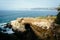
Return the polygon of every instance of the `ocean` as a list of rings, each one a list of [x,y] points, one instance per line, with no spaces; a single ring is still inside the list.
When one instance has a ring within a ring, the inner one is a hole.
[[[57,15],[57,11],[1,11],[0,9],[0,23],[3,23],[8,22],[15,19],[19,17],[35,17],[42,16],[53,15]]]
[[[0,10],[0,29],[5,29],[3,28],[4,24],[5,24],[13,20],[14,20],[19,17],[35,17],[42,16],[53,15],[57,15],[58,12],[56,10],[50,11],[52,10],[48,11],[49,10],[45,11],[44,10],[42,11],[19,11],[13,10],[15,11],[9,10],[11,11],[7,10]],[[3,33],[10,33],[8,34],[13,33],[12,29],[8,29],[7,27],[6,32]],[[3,32],[2,30],[1,32]]]

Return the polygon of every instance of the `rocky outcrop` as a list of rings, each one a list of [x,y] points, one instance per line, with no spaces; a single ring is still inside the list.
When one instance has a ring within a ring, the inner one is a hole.
[[[15,30],[18,30],[18,29],[22,31],[24,31],[26,29],[24,28],[24,23],[29,23],[33,25],[36,25],[36,26],[41,27],[44,29],[45,27],[48,29],[51,27],[51,24],[53,23],[53,20],[50,20],[51,19],[47,20],[47,19],[36,19],[36,18],[23,18],[23,21],[22,18],[18,18],[17,20],[13,20],[13,21],[11,21],[11,24],[13,29],[14,28]],[[21,29],[20,29],[21,28]]]
[[[49,37],[50,40],[54,40],[54,39],[53,35],[54,37],[53,33],[54,35],[52,28],[53,30],[53,25],[52,27],[54,20],[48,19],[43,19],[31,18],[18,18],[18,19],[11,21],[12,29],[16,31],[20,32],[20,34],[16,33],[19,35],[21,35],[25,36],[24,39],[26,36],[28,40],[29,37],[33,37],[32,36],[33,33],[34,38],[37,37],[36,38],[44,40],[48,40]],[[27,36],[29,35],[29,36],[28,38]],[[22,34],[21,33],[22,31]],[[30,32],[31,32],[31,33],[30,34]],[[35,35],[35,36],[34,36],[34,35]]]
[[[17,18],[17,19],[10,22],[10,24],[7,24],[6,28],[7,27],[12,28],[14,32],[14,35],[18,37],[16,38],[19,38],[21,40],[58,40],[60,38],[56,35],[59,35],[59,31],[60,29],[56,27],[59,27],[59,25],[55,23],[54,22],[55,19],[47,18],[46,19],[40,18]]]

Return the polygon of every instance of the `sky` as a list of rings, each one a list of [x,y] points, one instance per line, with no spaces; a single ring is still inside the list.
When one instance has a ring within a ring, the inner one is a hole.
[[[60,0],[0,0],[0,10],[5,10],[3,9],[12,10],[17,10],[27,8],[54,8],[58,7],[59,4],[60,6]]]

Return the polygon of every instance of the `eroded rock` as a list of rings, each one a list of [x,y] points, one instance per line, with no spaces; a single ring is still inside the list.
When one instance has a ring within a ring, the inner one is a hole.
[[[20,32],[23,32],[22,36],[24,34],[26,34],[27,33],[28,35],[31,35],[31,34],[29,34],[30,32],[32,33],[31,30],[33,31],[34,34],[38,37],[38,39],[43,39],[44,40],[44,39],[48,39],[49,36],[50,40],[53,40],[55,38],[53,37],[53,31],[50,28],[52,28],[53,26],[52,26],[53,20],[50,20],[51,19],[47,20],[47,19],[36,19],[36,18],[23,18],[23,19],[19,18],[16,20],[11,21],[11,25],[12,25],[13,30],[16,30]],[[26,23],[29,24],[30,26],[26,26]],[[28,29],[28,32],[27,32]],[[26,32],[24,33],[24,32]],[[26,35],[25,36],[26,37]]]

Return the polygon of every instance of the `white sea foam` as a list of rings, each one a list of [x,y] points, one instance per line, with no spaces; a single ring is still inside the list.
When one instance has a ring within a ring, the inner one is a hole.
[[[2,29],[2,30],[1,32],[11,34],[15,32],[12,31],[12,29],[6,28],[3,27],[8,23],[0,23],[0,29]],[[4,32],[3,30],[7,30]]]
[[[7,23],[0,23],[0,28],[2,28],[2,30]]]

